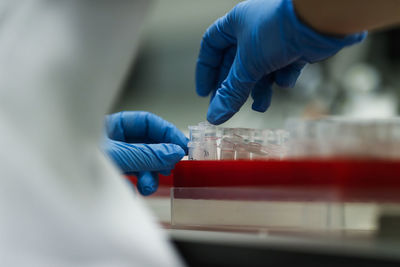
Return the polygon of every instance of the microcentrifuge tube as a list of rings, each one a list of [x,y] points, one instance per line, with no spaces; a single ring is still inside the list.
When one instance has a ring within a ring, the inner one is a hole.
[[[204,128],[199,126],[189,126],[189,129],[190,141],[195,142],[202,142],[204,137]]]
[[[236,146],[235,144],[236,158],[237,159],[250,159],[250,151],[248,151],[248,147],[244,144],[237,144]]]
[[[251,153],[251,159],[263,159],[268,157],[268,153],[262,150],[262,145],[259,143],[254,142],[250,142],[247,146],[248,146],[248,151],[252,152]]]
[[[258,159],[262,159],[271,157],[281,157],[285,154],[287,141],[288,137],[284,131],[276,132],[272,130],[261,130],[245,128],[223,128],[217,127],[206,122],[201,122],[197,125],[193,126],[189,126],[190,136],[190,141],[188,145],[189,151],[189,160],[211,160]]]
[[[210,137],[208,138],[207,138],[204,144],[204,159],[207,160],[214,160],[218,159],[217,145],[217,141],[216,137],[212,138]]]
[[[203,126],[204,128],[204,136],[206,139],[209,138],[216,138],[217,130],[216,126],[212,125],[208,123],[200,123],[199,125]]]
[[[254,143],[263,144],[265,140],[264,135],[266,132],[262,130],[258,129],[256,129],[255,131],[254,129],[253,137],[253,141]]]
[[[188,159],[191,160],[204,160],[204,149],[202,143],[198,142],[189,142],[188,145]]]
[[[241,141],[247,143],[251,141],[252,141],[253,135],[254,130],[247,128],[235,128],[234,131],[234,136],[239,137],[240,137]]]
[[[221,148],[220,155],[221,153],[220,159],[223,160],[234,160],[235,156],[234,143],[232,142],[227,138],[223,138],[221,141]]]

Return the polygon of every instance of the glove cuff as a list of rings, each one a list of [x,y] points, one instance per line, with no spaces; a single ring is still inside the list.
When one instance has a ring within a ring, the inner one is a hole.
[[[294,39],[293,41],[296,47],[301,47],[303,52],[300,57],[308,62],[312,63],[326,58],[336,53],[345,46],[349,46],[363,41],[367,35],[367,31],[360,32],[342,37],[333,37],[319,33],[310,27],[304,24],[298,17],[294,9],[292,0],[283,0],[282,5],[283,13],[285,17],[289,22],[291,28],[295,30]]]

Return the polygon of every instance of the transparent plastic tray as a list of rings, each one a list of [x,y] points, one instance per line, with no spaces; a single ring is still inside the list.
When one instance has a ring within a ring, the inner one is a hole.
[[[296,189],[280,188],[212,188],[171,188],[171,225],[175,228],[209,228],[241,230],[270,230],[324,232],[342,232],[346,230],[367,231],[373,231],[376,227],[375,222],[379,206],[373,203],[347,203],[341,202],[339,194],[333,190],[294,188]]]

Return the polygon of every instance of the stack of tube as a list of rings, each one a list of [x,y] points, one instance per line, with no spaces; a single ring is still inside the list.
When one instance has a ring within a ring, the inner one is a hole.
[[[312,120],[288,119],[285,129],[260,129],[238,128],[222,128],[203,122],[193,126],[189,126],[190,136],[189,146],[189,160],[257,160],[299,158],[330,158],[334,157],[361,158],[396,159],[400,159],[400,118],[367,120],[359,120],[340,117],[324,117],[326,118]]]
[[[289,153],[290,157],[336,157],[367,158],[396,159],[400,159],[400,118],[366,120],[354,119],[342,117],[326,117],[326,118],[314,120],[307,120],[291,119],[287,121],[286,128],[290,133],[291,137]]]

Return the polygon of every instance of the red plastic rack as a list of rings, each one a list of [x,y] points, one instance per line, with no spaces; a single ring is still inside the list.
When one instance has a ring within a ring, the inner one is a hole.
[[[182,161],[176,165],[173,175],[173,186],[186,188],[191,187],[203,188],[228,187],[242,188],[246,187],[267,188],[286,188],[292,190],[297,188],[303,191],[307,189],[312,190],[335,190],[341,199],[355,201],[400,201],[400,161],[365,159],[304,159],[302,160],[268,161]]]

